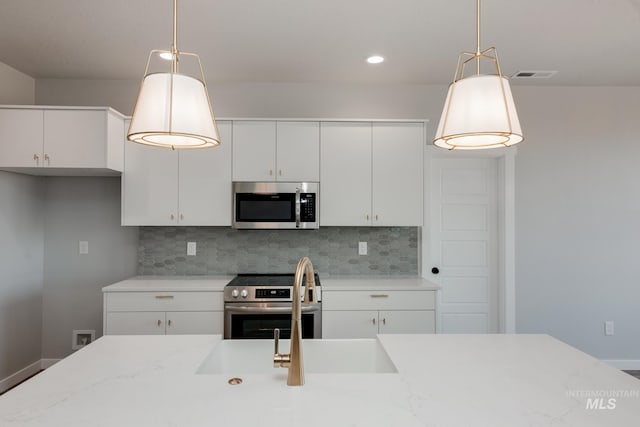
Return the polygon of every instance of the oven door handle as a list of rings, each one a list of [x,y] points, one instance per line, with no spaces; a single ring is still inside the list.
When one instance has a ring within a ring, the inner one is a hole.
[[[263,307],[230,304],[224,306],[226,312],[233,313],[250,313],[273,314],[291,313],[292,310],[291,307]],[[321,311],[321,304],[301,304],[301,312],[304,313],[316,312]]]

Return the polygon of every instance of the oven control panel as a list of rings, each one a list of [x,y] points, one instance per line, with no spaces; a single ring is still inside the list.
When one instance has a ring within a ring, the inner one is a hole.
[[[267,299],[274,299],[272,298],[281,299],[279,298],[290,299],[291,297],[291,289],[269,288],[267,289],[255,289],[255,298],[260,299],[264,298]]]
[[[259,287],[227,286],[224,290],[224,302],[263,302],[267,301],[278,302],[290,302],[292,297],[293,291],[292,287],[270,287],[272,286]],[[321,289],[318,285],[315,291],[319,302],[321,300]],[[303,287],[301,293],[301,300],[304,300],[305,291],[307,293],[306,287]]]

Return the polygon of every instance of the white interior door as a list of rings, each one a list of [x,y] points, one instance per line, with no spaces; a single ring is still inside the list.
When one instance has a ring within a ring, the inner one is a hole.
[[[498,161],[494,158],[432,158],[430,162],[430,265],[425,265],[425,276],[442,287],[439,296],[439,333],[498,333],[498,276],[497,272],[498,256],[498,226],[497,187]]]

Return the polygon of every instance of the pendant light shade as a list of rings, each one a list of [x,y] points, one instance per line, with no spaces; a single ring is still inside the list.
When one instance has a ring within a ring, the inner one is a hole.
[[[171,51],[152,50],[149,56],[127,136],[129,140],[143,144],[174,149],[187,149],[213,147],[220,144],[219,134],[211,106],[199,57],[192,53],[180,52],[177,48],[177,0],[173,0],[173,42]],[[180,72],[181,61],[186,59],[196,62],[200,76],[195,77]],[[159,72],[149,72],[150,66],[153,60],[159,61],[167,71]]]
[[[496,50],[493,47],[480,52],[480,0],[477,0],[477,48],[475,52],[464,52],[460,54],[453,83],[450,85],[444,107],[434,140],[436,146],[453,150],[470,150],[512,146],[524,140],[508,80],[501,73]],[[495,67],[495,74],[480,74],[482,59],[492,62]],[[466,64],[475,60],[476,73],[466,77],[464,75]]]
[[[199,148],[219,145],[220,139],[217,128],[210,109],[205,84],[201,81],[192,77],[180,74],[164,73],[147,74],[143,80],[129,130],[129,140],[155,146],[178,148]]]

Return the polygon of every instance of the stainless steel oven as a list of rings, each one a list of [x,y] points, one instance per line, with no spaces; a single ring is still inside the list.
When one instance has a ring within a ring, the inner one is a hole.
[[[290,339],[292,294],[294,274],[241,274],[232,280],[224,289],[224,339],[273,339],[275,327],[281,330],[281,338]],[[321,338],[322,319],[320,282],[316,274],[316,291],[318,303],[307,305],[303,304],[301,312],[302,320],[302,338]],[[300,293],[303,297],[307,289]]]

